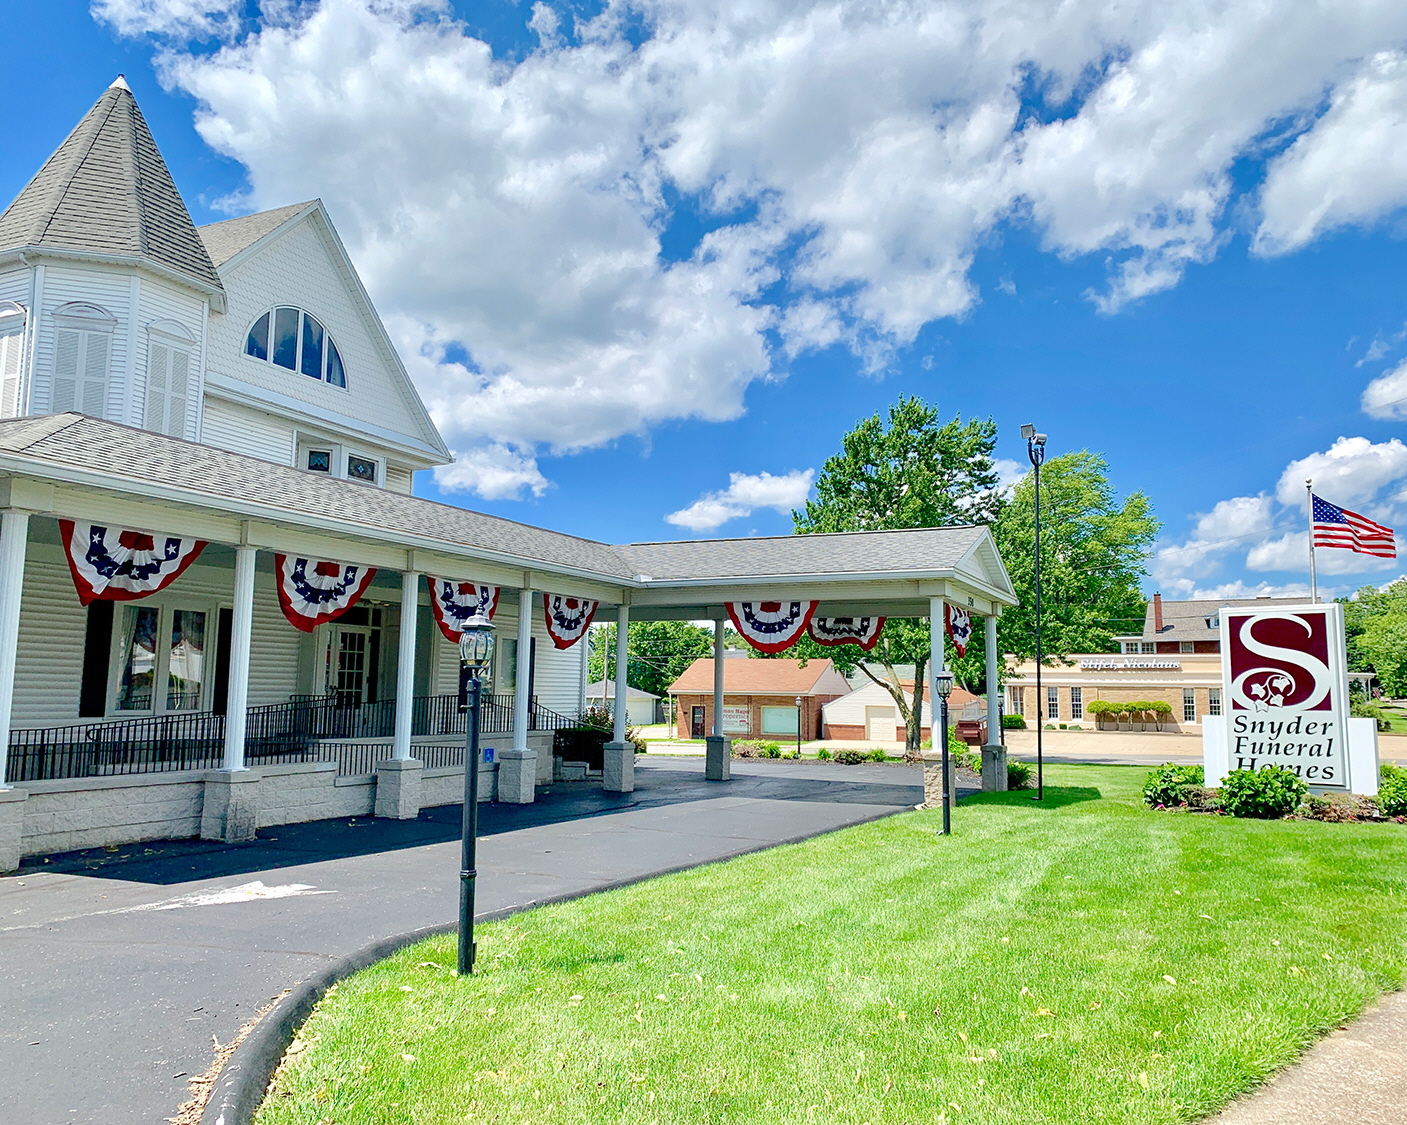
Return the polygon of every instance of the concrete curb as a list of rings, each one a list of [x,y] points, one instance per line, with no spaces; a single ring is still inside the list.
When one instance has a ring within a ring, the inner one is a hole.
[[[457,920],[386,937],[334,961],[296,985],[270,1010],[236,1049],[216,1079],[200,1120],[201,1125],[250,1125],[262,1103],[271,1078],[297,1032],[332,985],[426,938],[457,931]],[[627,888],[659,877],[723,863],[742,856],[803,842],[912,810],[888,807],[872,815],[835,829],[799,835],[750,847],[716,859],[681,864],[636,876],[475,916],[476,925],[498,920],[532,909],[568,902],[596,894]]]

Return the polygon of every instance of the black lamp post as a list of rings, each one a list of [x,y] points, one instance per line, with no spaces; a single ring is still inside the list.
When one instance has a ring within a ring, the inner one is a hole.
[[[1047,435],[1036,432],[1034,425],[1026,424],[1021,427],[1021,434],[1028,442],[1028,456],[1034,472],[1034,549],[1036,668],[1037,792],[1035,800],[1043,801],[1043,750],[1044,702],[1042,691],[1043,641],[1042,632],[1042,594],[1040,560],[1040,468],[1044,460]]]
[[[796,757],[798,761],[802,759],[802,716],[803,698],[798,695],[795,699],[795,703],[797,711],[797,734]]]
[[[934,673],[934,690],[937,697],[940,717],[941,759],[941,767],[943,782],[943,835],[951,835],[952,776],[950,766],[950,754],[948,742],[948,700],[953,687],[954,677],[951,671],[943,669]]]
[[[486,616],[479,611],[466,624],[459,641],[461,663],[468,676],[468,708],[466,718],[466,742],[460,885],[459,933],[457,970],[460,975],[471,975],[475,956],[473,933],[476,866],[480,743],[480,707],[481,675],[491,664],[495,645],[494,628]]]

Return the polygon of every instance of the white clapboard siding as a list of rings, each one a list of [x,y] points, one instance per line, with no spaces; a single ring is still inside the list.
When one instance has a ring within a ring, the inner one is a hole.
[[[565,650],[558,649],[548,635],[542,613],[539,609],[534,612],[532,632],[536,640],[536,659],[534,675],[534,692],[540,705],[564,715],[575,715],[578,709],[580,652],[585,651],[585,640]]]
[[[269,414],[207,396],[203,416],[201,441],[212,446],[287,465],[292,464],[294,449],[294,429],[292,423]]]
[[[303,634],[289,623],[279,604],[273,574],[256,574],[249,684],[249,706],[258,706],[288,702],[291,695],[299,691],[299,663]]]
[[[128,421],[123,412],[127,389],[126,377],[132,345],[131,328],[135,314],[132,304],[132,274],[98,267],[49,265],[45,269],[40,327],[34,348],[32,414],[78,409],[97,417]],[[103,337],[89,357],[86,348],[77,348],[70,366],[75,385],[66,404],[60,404],[55,378],[59,364],[59,352],[65,330]],[[115,318],[116,326],[110,331],[92,333],[82,325],[62,325],[52,318],[68,302],[81,302],[96,306]],[[104,388],[77,386],[78,380],[98,380],[100,376]]]
[[[47,551],[31,543],[26,563],[21,606],[17,664],[13,701],[13,722],[18,728],[59,725],[77,721],[87,614],[78,600],[72,578],[57,548]]]

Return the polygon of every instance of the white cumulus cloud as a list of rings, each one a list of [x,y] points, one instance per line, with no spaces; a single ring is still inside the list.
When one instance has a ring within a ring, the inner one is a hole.
[[[708,493],[687,507],[664,516],[667,522],[696,531],[712,530],[733,519],[743,517],[760,508],[769,508],[785,515],[805,502],[814,478],[814,470],[808,469],[777,475],[764,472],[755,475],[736,472],[730,474],[730,484],[726,490]]]
[[[1363,392],[1360,405],[1363,411],[1370,417],[1383,420],[1407,420],[1407,360],[1395,368],[1370,382]]]
[[[1363,505],[1373,500],[1384,487],[1407,477],[1407,446],[1397,437],[1381,443],[1373,443],[1366,437],[1339,437],[1328,451],[1315,453],[1291,463],[1282,474],[1276,489],[1276,497],[1283,504],[1307,513],[1305,479],[1312,479],[1315,494],[1336,504]]]
[[[516,473],[520,491],[539,488],[536,455],[588,449],[681,417],[723,422],[741,415],[752,382],[785,376],[788,361],[808,350],[843,345],[865,369],[880,370],[931,321],[966,315],[982,297],[969,272],[976,250],[1011,222],[1031,224],[1051,253],[1106,257],[1109,281],[1093,298],[1108,312],[1169,286],[1224,244],[1233,200],[1232,168],[1289,138],[1264,189],[1261,247],[1290,248],[1336,225],[1383,213],[1407,198],[1396,137],[1407,4],[1376,0],[1310,6],[1294,0],[1169,0],[1161,5],[991,0],[756,0],[608,0],[598,16],[572,20],[543,2],[521,10],[539,45],[519,59],[499,57],[439,0],[264,0],[260,15],[218,51],[186,51],[169,39],[161,56],[164,79],[198,99],[201,136],[247,169],[249,191],[233,204],[247,210],[322,196],[454,450]],[[94,13],[123,33],[200,34],[246,12],[231,0],[94,0]],[[440,475],[446,487],[504,488],[504,478],[456,470]],[[667,236],[701,221],[710,232],[692,246]]]

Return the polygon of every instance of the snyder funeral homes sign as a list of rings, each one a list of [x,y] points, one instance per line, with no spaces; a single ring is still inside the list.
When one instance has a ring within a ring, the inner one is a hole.
[[[1368,795],[1376,794],[1378,775],[1376,726],[1373,720],[1349,718],[1343,608],[1336,603],[1265,607],[1227,607],[1220,610],[1224,711],[1220,719],[1204,719],[1203,737],[1207,784],[1218,785],[1229,772],[1279,766],[1291,769],[1314,790],[1347,791]]]

